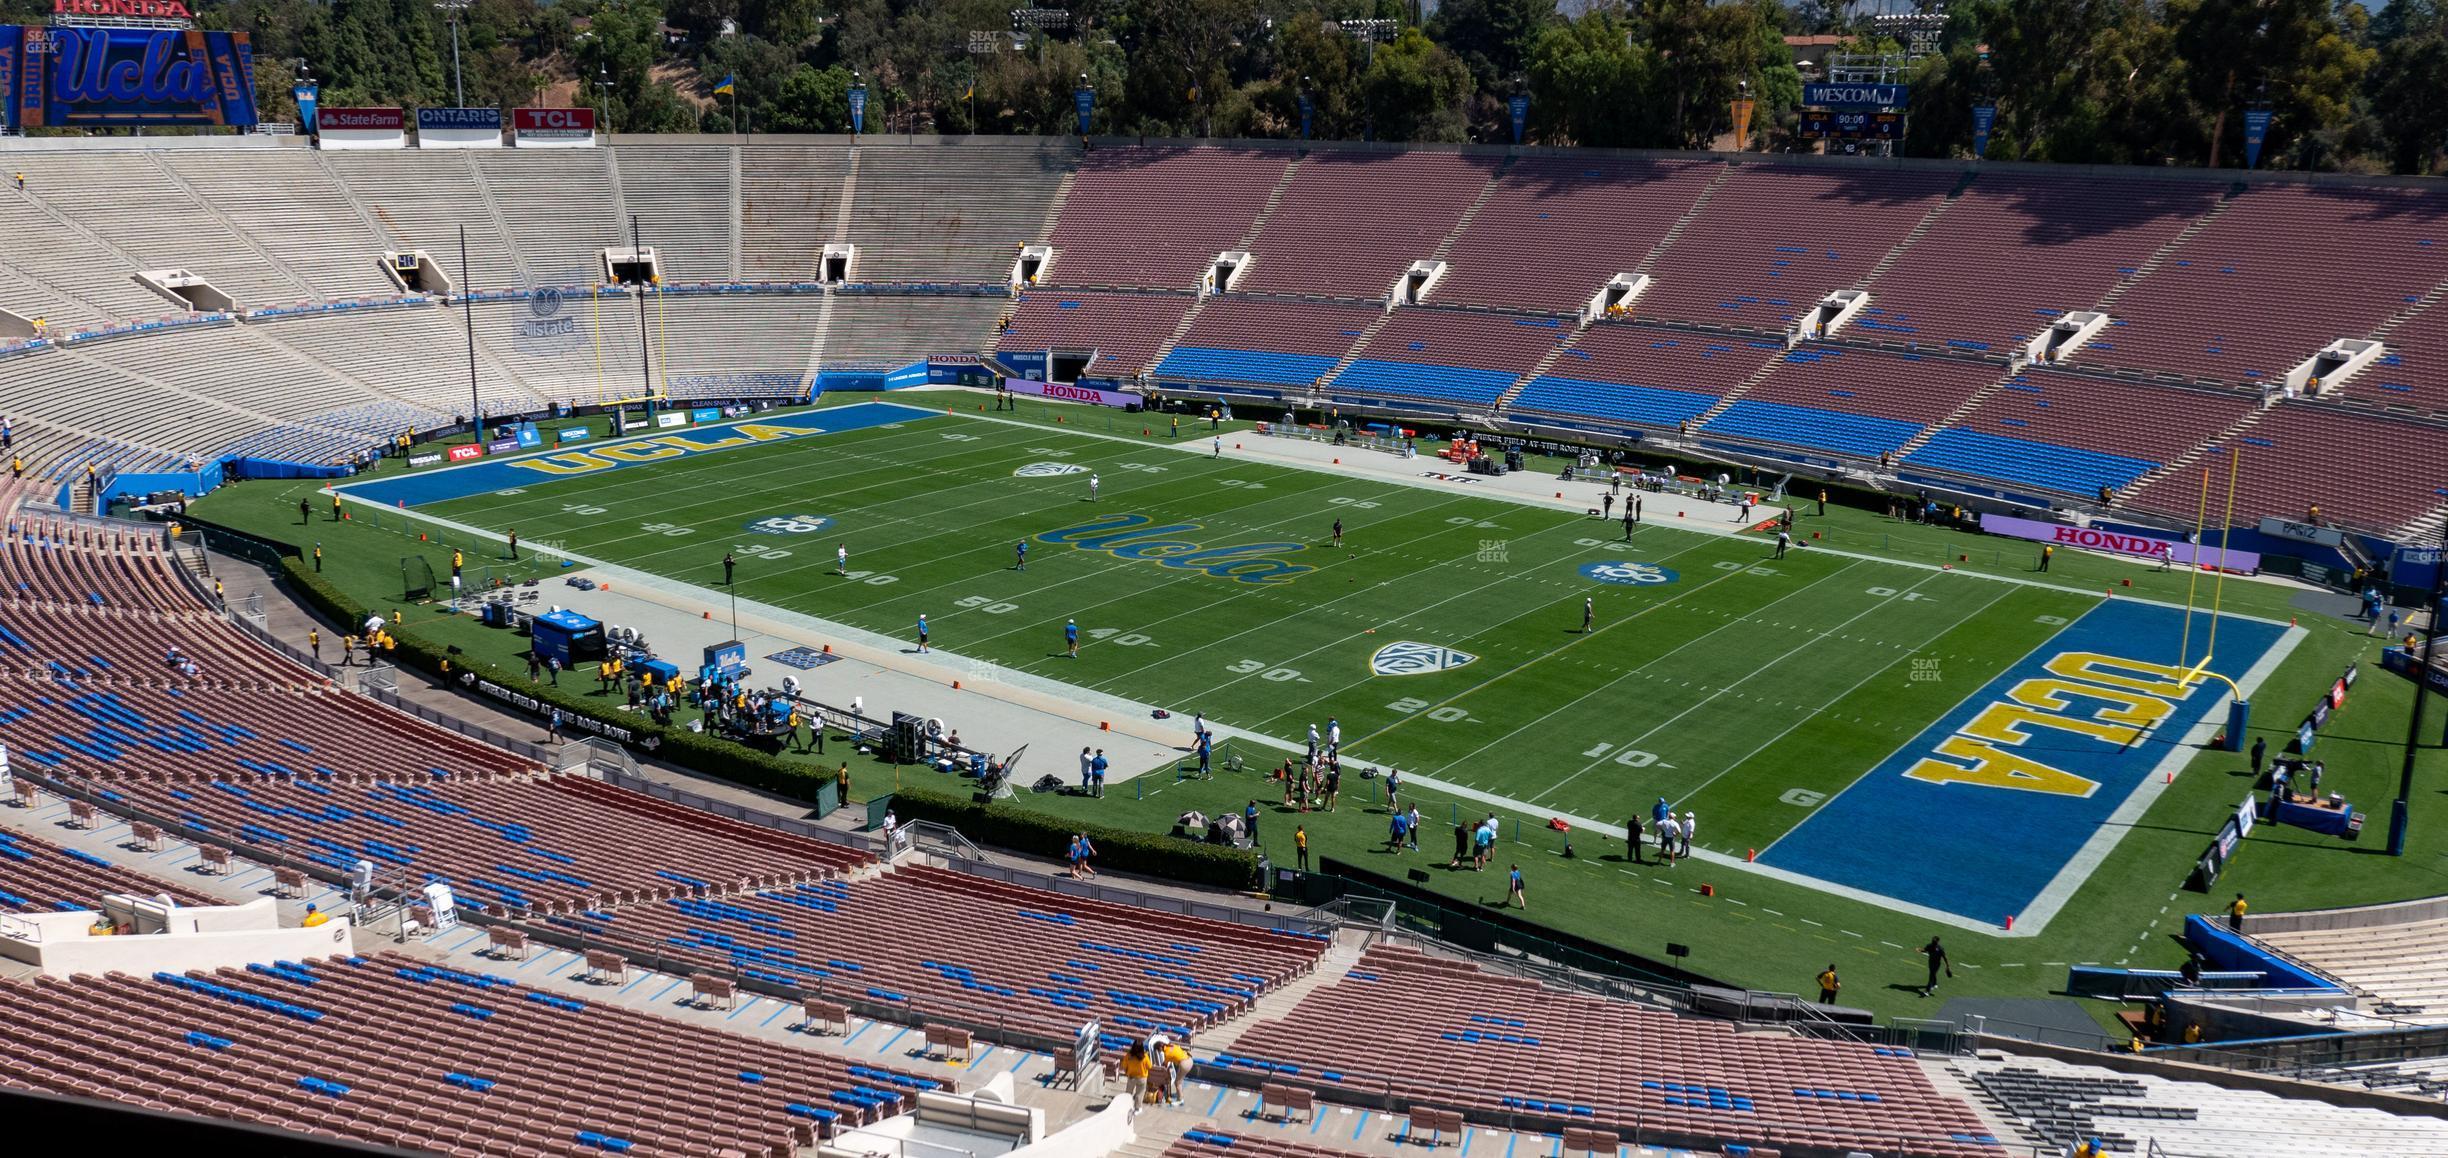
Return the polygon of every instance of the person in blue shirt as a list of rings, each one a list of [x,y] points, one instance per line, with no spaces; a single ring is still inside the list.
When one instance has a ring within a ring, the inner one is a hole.
[[[1392,815],[1389,825],[1389,849],[1397,854],[1403,851],[1406,841],[1408,821],[1408,814],[1397,809]]]
[[[1243,813],[1249,836],[1254,844],[1258,838],[1259,828],[1260,810],[1256,799],[1250,799],[1245,806]]]
[[[1670,807],[1665,798],[1660,797],[1652,808],[1652,822],[1662,822],[1672,815]]]
[[[1065,635],[1068,651],[1068,658],[1077,659],[1079,652],[1079,632],[1075,620],[1066,620]]]
[[[1091,762],[1092,796],[1100,798],[1104,795],[1104,785],[1108,767],[1108,762],[1102,750],[1098,748]]]
[[[1198,735],[1197,746],[1199,769],[1202,775],[1207,775],[1211,772],[1210,764],[1212,752],[1212,740],[1210,735],[1202,730]]]
[[[1526,910],[1527,906],[1524,879],[1517,863],[1510,867],[1508,901]]]
[[[917,619],[918,653],[925,654],[928,650],[929,631],[926,615],[921,613]]]
[[[1016,541],[1015,547],[1016,555],[1015,570],[1025,571],[1027,550],[1026,539]]]

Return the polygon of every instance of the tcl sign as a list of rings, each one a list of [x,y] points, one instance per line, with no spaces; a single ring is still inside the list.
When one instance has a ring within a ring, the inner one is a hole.
[[[192,14],[185,5],[174,0],[54,0],[53,16],[84,17],[108,17],[191,20]]]
[[[317,129],[322,132],[377,131],[404,132],[405,120],[403,109],[396,108],[321,108],[317,114]]]
[[[481,457],[485,454],[485,449],[482,445],[466,444],[452,447],[448,452],[449,459],[454,462],[470,460]]]
[[[522,108],[514,110],[514,127],[518,133],[530,135],[559,136],[593,135],[595,126],[595,111],[589,108]]]

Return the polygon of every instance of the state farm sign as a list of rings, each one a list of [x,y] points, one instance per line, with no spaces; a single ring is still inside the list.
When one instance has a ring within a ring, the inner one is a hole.
[[[323,108],[318,111],[317,120],[318,129],[326,133],[351,131],[400,132],[405,129],[405,116],[402,108]]]
[[[593,143],[595,128],[595,111],[587,108],[522,108],[513,110],[514,142],[520,145],[587,145]]]

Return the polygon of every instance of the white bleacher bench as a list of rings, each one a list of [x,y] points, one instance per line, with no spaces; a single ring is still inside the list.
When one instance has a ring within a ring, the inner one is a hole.
[[[230,849],[213,845],[198,845],[199,863],[217,875],[225,875],[229,873],[232,859]]]
[[[693,1006],[729,1009],[733,1007],[736,999],[735,985],[730,980],[707,974],[694,974],[690,979],[692,990],[689,1002]]]
[[[130,843],[141,851],[154,852],[160,851],[163,835],[157,826],[145,822],[137,821],[130,824],[131,836]]]
[[[607,951],[590,949],[584,952],[585,969],[580,978],[591,983],[621,983],[627,980],[628,962],[621,955]]]
[[[68,808],[71,821],[70,827],[89,829],[96,827],[98,819],[98,812],[90,802],[71,799]]]
[[[1614,1158],[1621,1150],[1621,1138],[1613,1132],[1605,1130],[1568,1128],[1563,1132],[1562,1154],[1567,1158],[1572,1155],[1584,1153]]]
[[[939,1048],[945,1051],[945,1060],[949,1061],[956,1053],[963,1061],[971,1060],[974,1048],[973,1037],[969,1030],[953,1027],[941,1026],[927,1026],[924,1032],[924,1053],[931,1057]]]
[[[839,1027],[832,1031],[839,1034],[848,1034],[850,1014],[846,1005],[819,1000],[810,998],[802,1001],[803,1020],[793,1029],[805,1032],[823,1032],[823,1027]]]
[[[303,896],[306,888],[306,876],[302,871],[294,868],[276,867],[273,871],[275,893],[282,896],[297,897]]]
[[[1304,1112],[1313,1122],[1316,1115],[1315,1097],[1313,1091],[1275,1083],[1261,1084],[1257,1114],[1263,1118],[1268,1107],[1276,1107],[1280,1120],[1289,1123],[1294,1112]]]
[[[506,956],[515,955],[518,960],[525,960],[529,952],[529,942],[526,934],[518,930],[500,926],[492,926],[487,929],[487,947],[483,955],[494,956]]]
[[[1420,1143],[1435,1148],[1451,1143],[1458,1144],[1463,1128],[1463,1117],[1459,1111],[1443,1110],[1416,1106],[1409,1113],[1404,1128],[1396,1140],[1406,1143]]]

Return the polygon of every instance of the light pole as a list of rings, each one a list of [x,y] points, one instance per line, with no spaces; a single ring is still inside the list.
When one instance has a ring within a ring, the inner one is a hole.
[[[595,80],[600,114],[604,122],[607,136],[611,134],[614,127],[610,118],[609,92],[611,85],[607,68],[599,66],[598,76]]]
[[[473,0],[435,0],[434,6],[447,14],[452,36],[455,102],[458,107],[466,107],[460,57],[460,42],[459,27],[464,12],[472,6]]]

